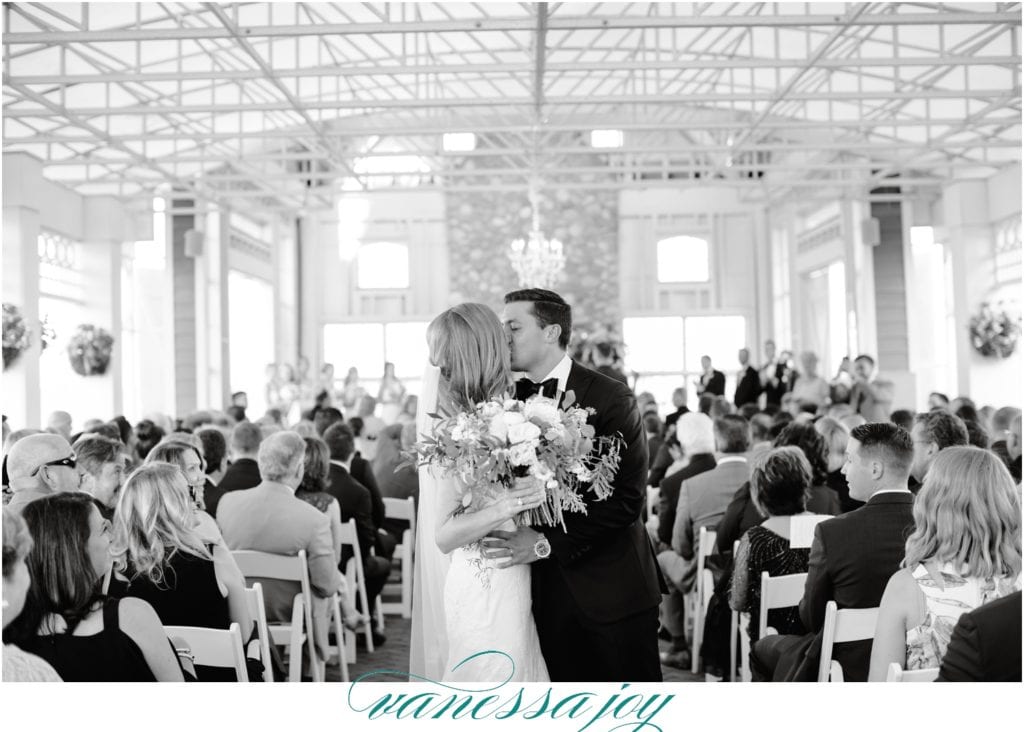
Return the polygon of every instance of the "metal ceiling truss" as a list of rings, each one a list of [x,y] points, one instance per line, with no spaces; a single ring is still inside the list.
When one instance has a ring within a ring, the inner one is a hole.
[[[164,3],[4,3],[3,150],[28,152],[43,159],[45,175],[85,193],[107,193],[129,199],[172,188],[198,201],[221,202],[253,211],[290,213],[333,205],[340,189],[524,190],[536,169],[542,186],[596,188],[730,184],[760,201],[824,192],[865,192],[894,176],[920,193],[953,177],[983,177],[1021,158],[1020,3],[909,4],[647,3]],[[622,129],[625,144],[618,149],[593,149],[589,137],[593,129]],[[449,153],[441,143],[445,132],[474,132],[476,150]]]

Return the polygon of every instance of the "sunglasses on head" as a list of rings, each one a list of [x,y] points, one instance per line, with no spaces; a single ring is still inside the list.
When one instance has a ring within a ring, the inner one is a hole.
[[[35,476],[42,468],[50,466],[63,466],[71,468],[76,468],[76,456],[73,454],[64,458],[47,462],[39,466],[31,475]]]

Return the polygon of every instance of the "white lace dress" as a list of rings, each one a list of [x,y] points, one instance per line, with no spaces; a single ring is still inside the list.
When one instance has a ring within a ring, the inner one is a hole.
[[[444,589],[444,603],[448,641],[448,658],[445,668],[444,681],[499,682],[541,682],[550,680],[542,654],[531,608],[531,571],[529,565],[519,565],[504,569],[494,567],[495,561],[482,559],[478,544],[456,549],[452,554]],[[510,521],[501,529],[513,531],[515,525]]]

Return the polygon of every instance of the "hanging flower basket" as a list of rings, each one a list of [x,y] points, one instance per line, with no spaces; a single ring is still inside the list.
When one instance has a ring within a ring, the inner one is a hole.
[[[2,303],[3,318],[2,333],[3,337],[2,354],[4,369],[16,361],[23,351],[30,346],[30,331],[18,307],[8,303]]]
[[[1014,314],[1003,308],[1001,303],[994,305],[986,302],[981,305],[979,313],[971,318],[969,326],[971,343],[975,350],[983,356],[995,358],[1007,358],[1015,351],[1021,332],[1021,314]]]
[[[105,374],[110,364],[114,339],[112,335],[104,329],[91,325],[84,324],[78,326],[69,341],[68,352],[70,363],[74,371],[82,376],[99,375]]]

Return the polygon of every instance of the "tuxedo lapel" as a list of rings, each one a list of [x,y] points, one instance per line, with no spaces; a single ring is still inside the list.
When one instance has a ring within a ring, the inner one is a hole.
[[[575,397],[573,404],[583,405],[587,404],[587,394],[593,382],[593,374],[588,370],[583,368],[573,360],[570,371],[566,384],[566,395],[571,391]],[[564,395],[559,395],[560,406],[572,406],[570,405],[564,405],[560,402]]]

